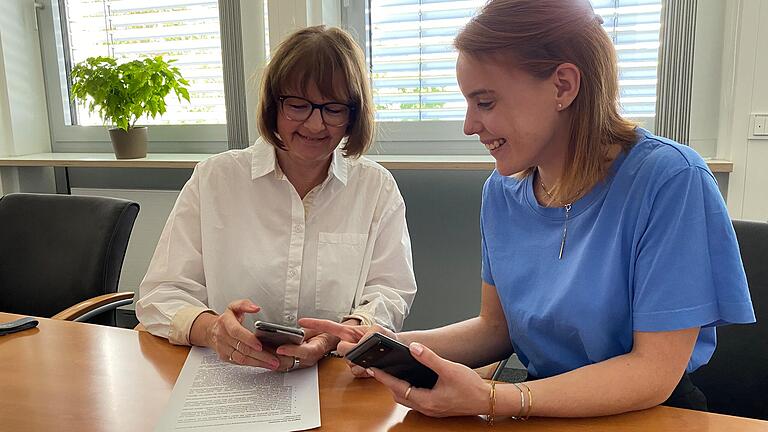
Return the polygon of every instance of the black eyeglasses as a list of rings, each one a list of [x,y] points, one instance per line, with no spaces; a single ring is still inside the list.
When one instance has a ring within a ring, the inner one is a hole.
[[[324,123],[329,126],[338,127],[347,125],[351,120],[355,107],[351,105],[335,102],[320,104],[316,104],[304,98],[288,95],[279,97],[283,114],[288,120],[297,121],[306,121],[312,114],[315,109],[319,109]]]

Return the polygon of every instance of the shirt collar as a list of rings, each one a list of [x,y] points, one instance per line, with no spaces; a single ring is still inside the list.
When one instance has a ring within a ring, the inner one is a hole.
[[[334,151],[329,169],[329,173],[336,177],[341,183],[345,185],[347,184],[349,159],[344,157],[340,145]]]
[[[272,172],[279,176],[282,174],[277,163],[274,147],[260,136],[251,147],[252,151],[252,165],[251,169],[252,179],[256,179]]]
[[[283,177],[284,175],[277,162],[276,153],[276,149],[269,143],[260,136],[252,146],[252,165],[251,169],[252,179],[256,179],[272,172],[278,177]],[[342,184],[347,185],[349,159],[344,157],[340,146],[333,151],[332,160],[327,174],[335,176]]]

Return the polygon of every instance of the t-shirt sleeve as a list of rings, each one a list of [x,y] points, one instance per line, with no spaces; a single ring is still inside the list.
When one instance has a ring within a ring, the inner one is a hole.
[[[487,248],[486,241],[483,228],[483,219],[481,214],[480,224],[481,242],[481,249],[482,261],[481,276],[483,281],[488,284],[495,286],[495,284],[491,272],[490,267],[490,263]]]
[[[483,187],[480,214],[480,226],[481,248],[481,278],[487,284],[495,286],[490,266],[490,261],[485,234],[487,232],[484,228],[484,225],[487,212],[487,207],[489,204],[489,197],[488,199],[490,185],[494,180],[494,175],[492,174],[486,181]]]
[[[744,271],[733,226],[715,180],[711,173],[702,167],[693,166],[683,169],[662,183],[648,202],[647,223],[637,242],[632,282],[634,331],[668,331],[696,327],[705,327],[731,323],[749,323],[755,320]]]

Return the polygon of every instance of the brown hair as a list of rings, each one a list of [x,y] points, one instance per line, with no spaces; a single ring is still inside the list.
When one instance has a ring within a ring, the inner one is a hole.
[[[337,28],[320,25],[299,30],[295,32],[282,41],[272,55],[262,74],[257,112],[258,127],[261,135],[266,141],[279,148],[284,149],[283,144],[276,134],[280,106],[279,97],[289,90],[302,91],[306,92],[311,83],[315,84],[323,97],[351,104],[354,108],[350,122],[347,126],[347,140],[342,149],[345,157],[357,157],[365,153],[373,140],[374,130],[374,117],[372,96],[366,70],[364,53],[348,33]],[[341,83],[344,87],[340,89],[335,86]]]
[[[619,92],[617,59],[613,43],[601,25],[603,20],[594,12],[588,0],[490,0],[469,22],[456,37],[454,45],[460,52],[476,58],[511,64],[535,77],[542,79],[550,77],[561,63],[572,63],[582,72],[579,93],[570,106],[570,139],[563,174],[552,195],[554,202],[571,202],[587,193],[590,188],[607,176],[606,152],[611,144],[618,144],[626,151],[637,141],[636,125],[619,114]],[[515,175],[522,179],[533,173],[535,168],[531,167]]]

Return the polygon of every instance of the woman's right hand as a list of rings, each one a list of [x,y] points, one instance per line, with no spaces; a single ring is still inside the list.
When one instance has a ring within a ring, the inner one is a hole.
[[[293,365],[293,358],[277,355],[272,349],[263,346],[255,334],[241,325],[246,313],[256,313],[261,309],[247,298],[230,303],[222,315],[204,314],[198,317],[193,324],[191,333],[194,334],[203,329],[205,345],[215,350],[221,360],[236,364],[267,368],[273,370],[286,370]]]
[[[337,352],[342,355],[346,355],[350,351],[360,342],[368,337],[372,333],[381,333],[393,339],[398,340],[397,334],[388,329],[378,325],[367,326],[363,325],[347,325],[328,320],[311,318],[302,318],[298,322],[301,327],[308,329],[315,330],[322,333],[329,333],[341,339],[337,347]],[[370,378],[365,369],[345,359],[354,376],[358,378]]]

